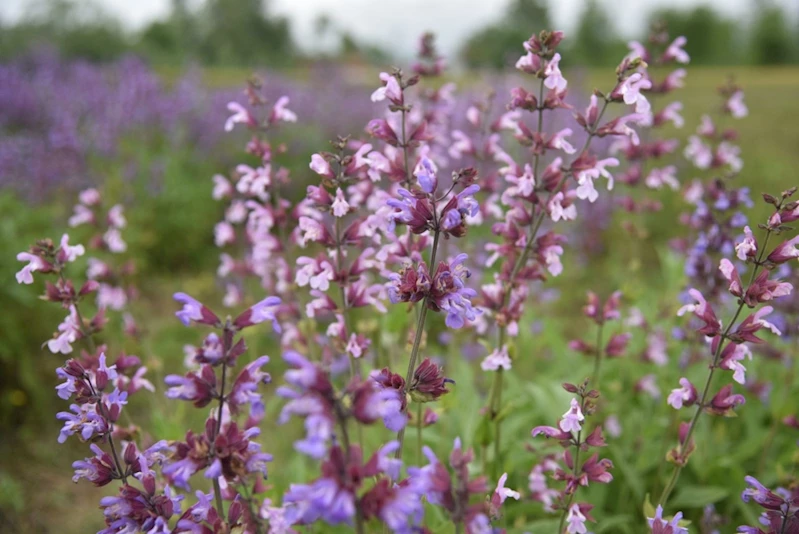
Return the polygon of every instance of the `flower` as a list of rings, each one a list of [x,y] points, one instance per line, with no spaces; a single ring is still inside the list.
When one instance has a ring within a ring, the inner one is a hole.
[[[396,77],[390,74],[381,71],[379,78],[384,85],[373,92],[371,96],[371,102],[377,102],[382,101],[387,98],[395,105],[403,105],[403,92]]]
[[[662,57],[662,61],[667,62],[673,60],[685,64],[689,63],[690,58],[686,51],[683,48],[687,42],[686,36],[678,36],[667,48]]]
[[[295,113],[287,108],[287,106],[290,100],[288,96],[281,96],[274,105],[269,120],[271,122],[281,121],[288,122],[297,122],[297,117]]]
[[[237,123],[247,124],[249,126],[255,126],[255,121],[248,111],[243,106],[236,102],[230,102],[226,105],[228,110],[233,113],[226,121],[224,127],[225,131],[232,131]]]
[[[17,260],[23,262],[27,261],[29,263],[22,269],[16,273],[16,279],[19,284],[33,284],[33,278],[32,273],[40,270],[44,271],[48,269],[49,265],[42,259],[38,256],[26,252],[22,252],[16,255]]]
[[[667,399],[667,403],[675,409],[680,409],[684,406],[690,406],[694,404],[698,398],[698,394],[696,389],[688,379],[683,377],[679,381],[681,387],[672,390]]]
[[[623,100],[625,104],[630,105],[635,104],[635,113],[647,113],[650,109],[650,105],[648,101],[641,91],[652,88],[652,83],[639,72],[635,72],[618,84],[611,95],[615,98]]]
[[[503,345],[502,347],[496,349],[481,362],[481,368],[485,371],[496,371],[501,368],[505,370],[510,370],[512,362],[509,356],[507,346]]]
[[[544,85],[548,88],[561,92],[565,90],[567,86],[567,80],[563,77],[559,68],[559,64],[561,57],[559,53],[555,53],[551,60],[550,59],[544,71],[545,78]]]
[[[350,206],[347,202],[343,192],[341,188],[337,188],[335,199],[331,206],[333,215],[338,218],[345,216],[350,210]]]
[[[335,176],[333,172],[330,164],[322,155],[318,154],[313,154],[309,166],[311,170],[320,175],[327,178],[332,178]]]
[[[175,314],[185,326],[189,326],[192,321],[202,324],[213,325],[218,325],[220,322],[219,318],[209,309],[204,305],[195,299],[184,293],[180,292],[174,294],[173,298],[177,301],[183,304],[183,308]]]
[[[661,505],[658,505],[655,516],[654,518],[647,518],[652,534],[688,534],[688,530],[679,526],[679,522],[682,518],[682,513],[678,512],[668,524],[662,517],[663,509]]]
[[[748,115],[748,109],[743,101],[744,95],[743,91],[737,90],[730,96],[725,105],[726,110],[735,118],[742,118]]]
[[[280,333],[281,329],[280,325],[275,314],[277,308],[282,302],[279,297],[270,296],[265,298],[243,312],[233,322],[234,326],[240,329],[267,321],[271,321],[274,332]]]
[[[585,525],[586,518],[582,513],[578,504],[573,504],[569,509],[566,519],[567,525],[567,530],[568,534],[587,534],[587,529]]]
[[[508,497],[510,497],[516,500],[520,500],[520,493],[505,487],[504,485],[507,480],[508,475],[507,473],[503,473],[498,482],[495,490],[494,495],[498,496],[500,504],[504,502]]]
[[[758,248],[757,242],[749,226],[744,226],[744,232],[745,236],[743,241],[735,245],[736,255],[740,260],[745,261],[749,258],[753,258],[756,255]]]
[[[560,429],[564,432],[578,432],[582,429],[581,422],[585,419],[579,403],[574,397],[571,401],[570,409],[564,414],[559,424]]]

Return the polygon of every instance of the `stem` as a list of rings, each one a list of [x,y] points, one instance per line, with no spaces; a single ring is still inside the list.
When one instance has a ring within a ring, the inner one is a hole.
[[[417,464],[421,466],[422,458],[422,450],[423,446],[422,431],[422,426],[423,422],[422,418],[423,414],[423,405],[420,401],[417,405]]]
[[[211,440],[212,451],[214,451],[215,441],[221,430],[221,425],[224,402],[225,396],[224,398],[227,364],[223,362],[222,367],[221,382],[220,389],[219,404],[217,412],[217,420],[214,434]],[[217,511],[220,517],[224,517],[224,507],[221,494],[221,489],[217,476],[213,480],[213,484]],[[229,350],[229,349],[226,345],[224,352],[226,356]],[[224,333],[223,338],[227,337]],[[227,346],[227,341],[224,342]]]
[[[546,202],[534,222],[528,235],[527,241],[523,250],[516,262],[506,283],[502,308],[506,308],[509,303],[516,276],[526,263],[536,237],[546,215],[546,206],[557,191],[561,189],[566,180],[574,171],[564,172],[560,181],[549,194]],[[503,374],[503,369],[501,368],[496,371],[492,384],[491,399],[489,406],[489,415],[495,422],[495,437],[494,441],[495,459],[494,471],[496,475],[499,459],[499,452],[501,448],[500,431],[500,421],[496,419],[501,405]],[[606,100],[595,122],[590,128],[588,136],[574,161],[578,160],[588,149],[592,140],[596,135],[596,130],[609,104],[610,100]],[[500,325],[498,337],[498,345],[500,349],[505,345],[506,327]],[[538,107],[538,132],[541,132],[543,121],[543,108]],[[537,153],[534,158],[534,176],[537,176],[541,156]],[[539,90],[539,105],[543,98],[543,80]]]
[[[576,478],[579,467],[579,463],[581,448],[581,437],[582,429],[578,431],[575,447],[575,453],[573,467],[573,477]],[[562,513],[558,530],[558,534],[562,533],[564,524],[569,510],[573,502],[577,490],[576,486],[571,494],[570,493],[569,499]],[[582,401],[581,411],[585,409],[585,398]]]
[[[593,372],[591,376],[591,379],[593,387],[598,387],[602,360],[604,353],[602,346],[602,336],[604,323],[599,323],[597,332],[596,347],[595,360]]]
[[[423,300],[417,323],[415,335],[405,381],[407,388],[410,384],[417,360],[426,318],[428,310],[429,297],[427,295]],[[438,222],[435,220],[436,228],[431,253],[431,265],[430,270],[434,269],[434,265],[436,258],[439,242],[440,232],[438,229]],[[397,438],[399,445],[394,457],[401,460],[405,433],[405,427],[398,432]]]
[[[739,300],[739,305],[732,319],[724,331],[714,354],[713,359],[703,391],[690,425],[684,442],[685,446],[689,446],[693,434],[695,430],[700,416],[706,406],[707,399],[718,362],[724,343],[741,313],[745,304],[742,296]],[[676,484],[682,469],[687,462],[687,457],[682,465],[677,464],[658,501],[658,505],[665,505],[670,495]],[[747,288],[742,294],[745,296],[755,277],[760,267],[772,230],[768,228],[764,242],[757,259],[754,263]]]
[[[335,407],[335,412],[341,431],[342,440],[345,451],[345,457],[349,462],[350,454],[350,440],[347,428],[346,418],[340,405],[337,401]],[[363,513],[356,498],[355,504],[356,518],[356,530],[357,534],[364,534],[364,523]],[[350,476],[347,472],[341,474],[343,478],[347,478]]]
[[[108,440],[115,466],[119,474],[124,485],[127,485],[127,478],[125,472],[122,468],[118,453],[112,436],[114,424],[108,420],[108,414],[105,413],[105,408],[103,404],[99,393],[95,389],[89,378],[85,377],[84,379],[89,386],[92,396],[97,398],[98,400],[96,404],[98,412],[106,421],[109,427],[107,435]]]

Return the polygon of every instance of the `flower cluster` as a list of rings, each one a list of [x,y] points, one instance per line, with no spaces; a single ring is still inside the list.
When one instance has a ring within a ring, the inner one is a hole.
[[[567,383],[563,385],[565,390],[576,395],[571,401],[570,408],[562,417],[556,427],[538,426],[532,430],[532,437],[540,435],[556,440],[565,450],[559,463],[553,459],[546,459],[545,464],[554,462],[554,468],[550,468],[553,480],[566,482],[564,489],[555,495],[547,489],[541,477],[544,465],[540,464],[530,475],[532,488],[534,472],[539,489],[534,498],[544,503],[548,510],[561,511],[560,533],[565,523],[568,534],[586,534],[586,521],[595,521],[589,513],[593,507],[590,503],[575,502],[575,494],[580,486],[588,486],[590,482],[605,484],[609,483],[614,479],[610,471],[614,464],[608,459],[599,459],[599,454],[595,453],[581,463],[581,454],[593,448],[600,448],[606,445],[602,432],[602,425],[597,425],[589,434],[583,431],[586,416],[594,415],[596,408],[596,401],[599,397],[599,392],[588,388],[588,380],[578,386]]]

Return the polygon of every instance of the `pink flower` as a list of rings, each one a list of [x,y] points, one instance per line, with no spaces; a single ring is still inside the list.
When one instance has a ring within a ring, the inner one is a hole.
[[[677,170],[674,165],[670,165],[663,168],[656,168],[651,170],[645,181],[647,186],[653,189],[661,189],[665,185],[669,186],[672,190],[679,190],[679,183],[676,177]]]
[[[682,317],[686,312],[691,312],[698,318],[704,322],[706,325],[697,331],[707,336],[713,336],[718,335],[721,327],[721,323],[717,318],[711,305],[707,302],[702,294],[697,290],[692,288],[688,290],[689,295],[696,300],[697,304],[688,304],[683,306],[678,310],[677,315]]]
[[[752,360],[752,354],[750,349],[744,344],[729,343],[722,352],[721,356],[720,367],[726,369],[733,371],[733,379],[740,384],[745,384],[745,376],[746,368],[739,362],[745,358]]]
[[[109,225],[116,228],[121,229],[125,227],[127,222],[124,216],[124,208],[121,204],[117,204],[112,207],[108,212],[107,216],[107,220]]]
[[[255,125],[255,121],[250,114],[249,111],[237,102],[230,102],[226,105],[228,110],[233,113],[226,121],[224,127],[225,131],[232,131],[236,123],[242,123],[251,126]]]
[[[683,36],[679,36],[670,44],[662,56],[662,60],[665,62],[675,60],[679,63],[686,64],[690,62],[690,58],[683,48],[687,42],[687,39]]]
[[[74,262],[78,257],[84,255],[85,251],[84,246],[79,244],[74,246],[69,246],[69,238],[68,234],[63,234],[60,242],[59,259],[66,263]]]
[[[508,477],[507,473],[503,473],[498,482],[494,493],[498,498],[501,505],[509,497],[510,497],[516,500],[520,500],[520,493],[505,487],[504,485]]]
[[[667,401],[669,405],[678,410],[685,406],[691,406],[696,402],[698,395],[696,388],[693,385],[688,379],[683,377],[679,381],[681,387],[672,390],[668,397]]]
[[[281,121],[286,122],[297,122],[297,115],[286,107],[290,100],[288,96],[283,96],[278,99],[273,107],[269,120],[271,122]]]
[[[548,88],[561,92],[565,90],[567,86],[567,80],[563,77],[559,68],[559,64],[561,57],[559,53],[555,53],[552,59],[548,63],[544,71],[545,78],[544,85]]]
[[[86,206],[93,206],[99,204],[101,200],[101,196],[97,189],[93,188],[89,188],[79,193],[79,202]]]
[[[235,242],[235,231],[232,225],[228,221],[223,221],[216,224],[214,229],[215,243],[218,248]]]
[[[574,397],[571,401],[570,409],[564,414],[559,424],[560,429],[564,432],[579,432],[581,429],[581,422],[585,420],[579,403]]]
[[[743,91],[739,90],[733,93],[726,103],[725,108],[735,118],[742,118],[748,115],[748,109],[743,101],[744,95]]]
[[[338,218],[345,216],[350,210],[350,206],[345,199],[344,194],[341,188],[338,188],[336,194],[335,200],[333,201],[332,208],[333,215]]]
[[[586,518],[581,511],[578,504],[573,504],[569,509],[566,519],[567,523],[567,529],[568,534],[587,534],[587,529],[585,524]]]
[[[793,238],[785,241],[779,245],[771,252],[767,258],[768,261],[776,264],[780,264],[799,257],[799,248],[795,245],[799,244],[799,235]]]
[[[218,174],[213,176],[214,188],[213,187],[212,198],[215,200],[220,200],[223,198],[230,197],[233,192],[233,188],[227,178]]]
[[[698,136],[690,136],[683,155],[688,159],[692,161],[695,166],[700,169],[706,169],[710,167],[713,159],[713,154],[710,148],[701,141]]]
[[[510,370],[512,361],[511,360],[508,353],[507,347],[503,345],[502,349],[496,349],[481,362],[481,368],[485,371],[496,371],[501,368],[505,370]]]
[[[639,58],[645,61],[648,61],[649,55],[648,51],[644,45],[638,41],[632,40],[627,43],[628,48],[630,49],[630,53],[626,57],[629,59],[634,59]]]
[[[74,206],[74,214],[68,219],[68,224],[71,228],[85,224],[93,223],[95,220],[95,216],[92,210],[82,204],[78,204]]]
[[[46,269],[48,267],[47,263],[38,256],[25,252],[20,252],[16,257],[18,261],[27,262],[29,263],[16,273],[16,279],[19,284],[32,284],[34,279],[33,278],[32,273],[37,271]]]
[[[127,249],[127,245],[123,239],[119,230],[115,228],[110,228],[103,236],[103,241],[110,251],[116,253],[124,253]]]
[[[402,105],[403,101],[403,92],[395,76],[382,72],[379,76],[384,85],[373,92],[371,96],[371,102],[377,102],[382,101],[388,98],[394,105]]]
[[[684,119],[679,113],[683,108],[683,104],[680,102],[672,102],[655,115],[654,124],[661,124],[671,120],[675,127],[680,128],[684,126]]]
[[[55,354],[69,354],[73,350],[71,344],[82,336],[82,326],[79,319],[76,308],[73,304],[69,310],[69,314],[58,327],[58,333],[55,338],[48,340],[47,345],[49,350]]]
[[[719,269],[724,277],[730,282],[729,289],[730,293],[739,297],[743,295],[743,288],[741,280],[737,270],[730,260],[725,258],[720,261]]]
[[[587,199],[592,203],[596,201],[599,196],[592,181],[602,176],[608,179],[608,190],[612,190],[614,184],[613,177],[605,167],[619,165],[619,160],[615,158],[606,158],[595,163],[593,167],[579,172],[577,177],[578,179],[578,186],[575,191],[577,198],[583,199]]]
[[[557,132],[548,143],[548,147],[554,149],[561,150],[567,154],[572,154],[576,152],[576,149],[564,138],[569,136],[573,133],[570,128],[566,128]]]
[[[680,68],[676,70],[669,74],[663,82],[661,86],[662,90],[668,91],[679,88],[682,88],[684,85],[684,79],[687,73],[685,69]]]
[[[334,176],[330,163],[322,156],[319,154],[312,154],[311,161],[309,167],[316,173],[324,177],[331,178]]]
[[[745,226],[744,231],[745,236],[743,241],[735,245],[736,254],[739,260],[745,261],[749,258],[754,258],[756,255],[758,247],[757,242],[749,226]]]
[[[636,72],[631,75],[620,83],[614,90],[612,94],[613,98],[622,99],[628,105],[635,105],[635,113],[647,113],[650,109],[650,105],[648,101],[640,91],[650,89],[652,85],[651,81],[647,79],[640,73]]]
[[[520,57],[515,64],[515,68],[523,72],[530,74],[534,74],[540,69],[541,65],[541,60],[539,56],[535,54],[528,50],[527,54]]]
[[[554,223],[560,220],[572,220],[576,219],[577,213],[575,205],[570,203],[565,207],[562,205],[566,198],[563,193],[560,191],[554,195],[548,204],[550,215]]]

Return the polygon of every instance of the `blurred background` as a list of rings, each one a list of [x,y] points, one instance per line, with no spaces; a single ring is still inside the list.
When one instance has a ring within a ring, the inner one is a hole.
[[[53,416],[64,404],[53,395],[54,369],[62,360],[40,349],[62,317],[61,309],[41,304],[32,288],[14,285],[15,255],[40,237],[60,237],[81,188],[99,186],[110,203],[127,205],[129,256],[136,264],[135,282],[142,292],[133,307],[146,340],[123,348],[142,357],[159,389],[165,374],[180,371],[183,344],[197,342],[197,333],[183,328],[171,315],[170,294],[178,289],[205,296],[217,305],[223,292],[214,278],[219,252],[213,245],[213,229],[223,210],[211,197],[212,177],[242,162],[246,132],[223,133],[227,102],[241,98],[245,80],[257,72],[270,96],[288,95],[299,122],[280,130],[273,142],[287,144],[284,159],[296,180],[295,197],[303,193],[311,153],[326,149],[335,135],[361,135],[367,122],[383,110],[368,100],[381,70],[410,64],[422,32],[434,32],[451,68],[445,81],[457,82],[463,102],[476,101],[493,89],[500,107],[505,104],[523,41],[542,28],[564,29],[563,67],[577,102],[586,101],[591,87],[608,87],[631,39],[644,40],[651,21],[666,21],[671,36],[686,35],[691,62],[685,88],[674,95],[685,104],[686,128],[669,133],[683,140],[697,127],[699,115],[719,105],[715,89],[730,75],[744,88],[751,116],[738,125],[745,167],[739,182],[772,194],[795,183],[799,157],[799,5],[796,0],[640,0],[610,1],[588,0],[293,0],[0,0],[0,310],[0,464],[0,532],[86,533],[98,527],[97,490],[69,482],[69,464],[85,452],[76,442],[56,449],[57,426]],[[677,212],[667,209],[646,221],[641,242],[607,256],[604,246],[618,234],[599,234],[586,250],[593,269],[573,269],[552,285],[563,293],[562,310],[578,309],[595,272],[605,266],[602,288],[621,287],[638,300],[649,297],[641,280],[651,277],[656,292],[679,287],[682,265],[664,265],[659,255],[672,235]],[[176,439],[196,420],[189,407],[165,402],[160,393],[130,410],[158,435]],[[564,348],[561,326],[550,326],[543,342]],[[313,472],[294,462],[290,467],[299,477],[312,478]],[[254,339],[251,354],[266,352],[265,340]],[[694,177],[682,161],[680,180]],[[73,242],[88,238],[76,229]],[[552,372],[555,385],[567,377]],[[630,279],[640,280],[636,287],[624,287]],[[757,457],[757,442],[747,454]],[[685,497],[688,506],[702,500]]]

